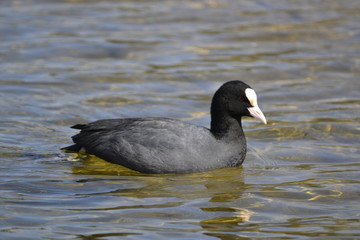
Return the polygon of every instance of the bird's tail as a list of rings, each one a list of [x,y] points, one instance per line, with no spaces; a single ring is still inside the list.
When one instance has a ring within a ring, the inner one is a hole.
[[[70,152],[79,152],[81,150],[81,146],[80,146],[76,144],[68,146],[60,149],[63,150]]]

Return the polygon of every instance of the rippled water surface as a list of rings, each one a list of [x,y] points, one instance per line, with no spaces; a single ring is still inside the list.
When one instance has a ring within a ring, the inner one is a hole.
[[[0,140],[1,182],[0,239],[171,239],[360,239],[360,73],[360,1],[314,0],[293,1],[277,0],[235,1],[219,0],[179,1],[5,0],[0,2]],[[244,166],[238,168],[220,169],[202,173],[173,175],[147,175],[128,170],[93,157],[78,157],[58,150],[71,142],[70,137],[76,132],[68,126],[104,118],[162,116],[186,120],[199,125],[209,126],[209,102],[214,92],[224,81],[238,79],[248,82],[257,92],[260,105],[268,119],[268,126],[247,118],[244,124],[249,150]]]

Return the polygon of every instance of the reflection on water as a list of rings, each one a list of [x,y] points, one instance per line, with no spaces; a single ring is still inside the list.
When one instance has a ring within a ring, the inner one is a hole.
[[[0,136],[1,186],[0,239],[108,239],[124,237],[134,239],[164,239],[315,238],[356,239],[359,235],[360,206],[358,202],[359,196],[360,97],[359,2],[355,1],[250,1],[205,0],[199,1],[112,1],[70,0],[42,1],[5,0],[0,2],[0,79],[1,83],[0,108]],[[267,126],[248,119],[244,123],[250,149],[243,167],[190,174],[145,175],[104,161],[93,156],[64,154],[59,148],[68,145],[73,132],[69,125],[105,118],[148,116],[162,116],[181,119],[205,126],[209,125],[209,103],[213,93],[221,83],[232,79],[243,79],[257,90],[260,105],[269,121]]]

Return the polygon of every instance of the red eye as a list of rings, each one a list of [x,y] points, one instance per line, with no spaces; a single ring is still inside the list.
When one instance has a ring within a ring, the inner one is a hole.
[[[241,99],[239,100],[244,101],[244,98],[242,97],[239,98]]]

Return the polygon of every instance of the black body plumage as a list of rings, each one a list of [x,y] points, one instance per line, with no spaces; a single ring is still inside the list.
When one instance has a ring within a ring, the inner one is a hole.
[[[87,153],[95,155],[107,161],[144,173],[181,173],[198,172],[218,168],[237,166],[241,165],[246,155],[246,142],[241,123],[241,116],[251,116],[247,109],[250,105],[244,90],[251,87],[240,81],[231,81],[224,84],[214,95],[211,107],[211,129],[168,118],[132,118],[99,120],[88,124],[77,124],[71,128],[80,129],[80,133],[72,137],[75,144],[62,149],[75,152],[85,149]]]

